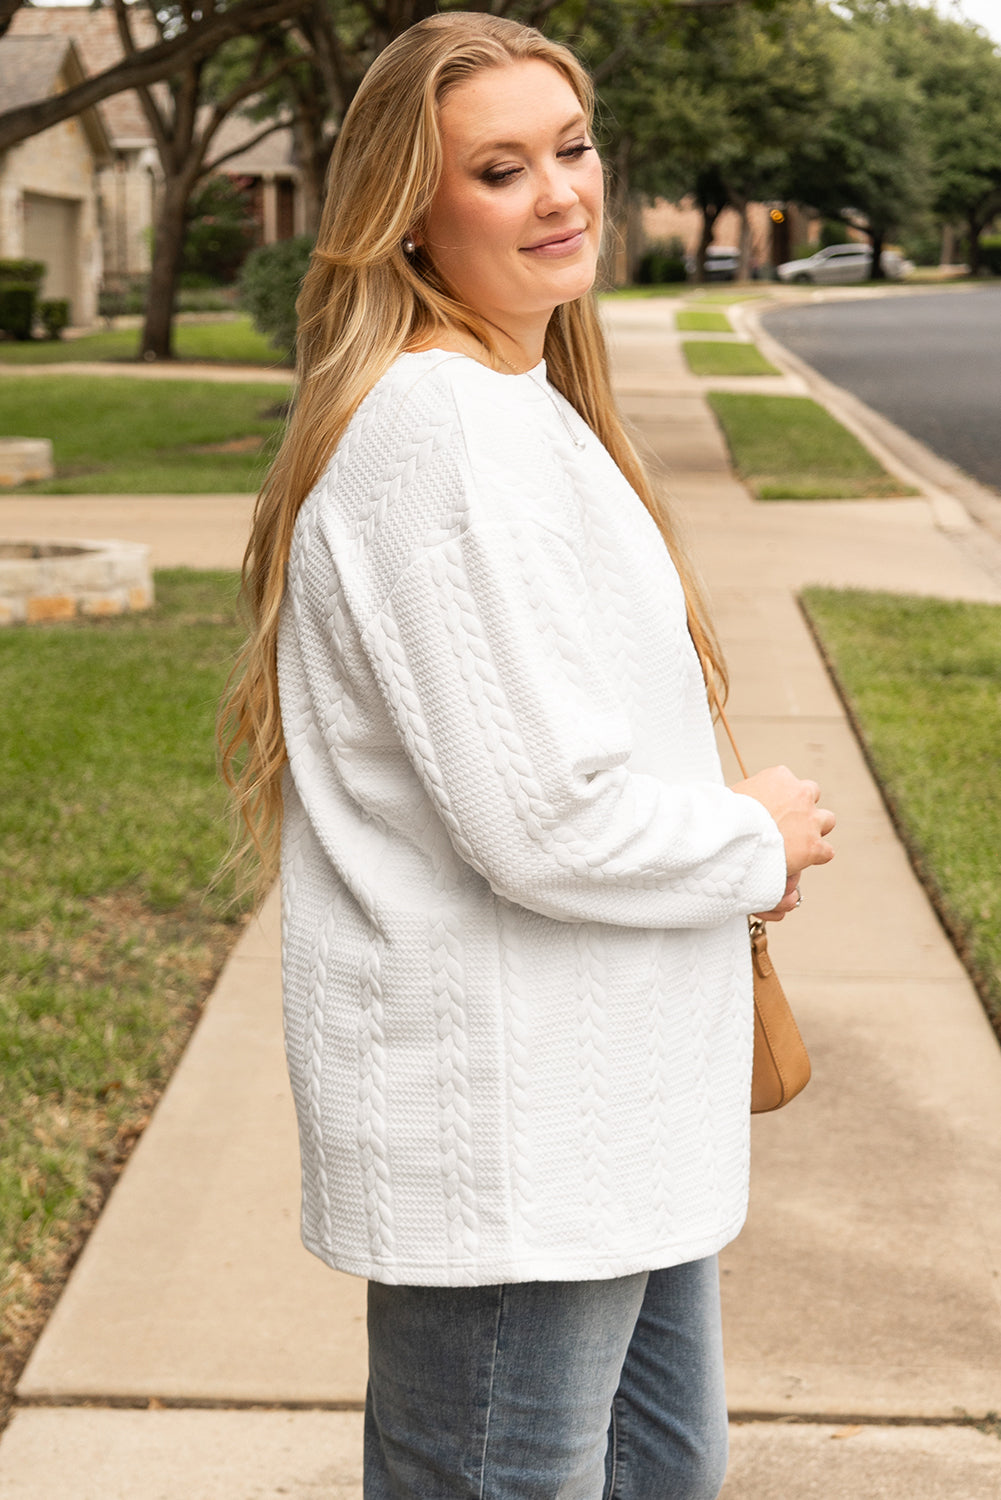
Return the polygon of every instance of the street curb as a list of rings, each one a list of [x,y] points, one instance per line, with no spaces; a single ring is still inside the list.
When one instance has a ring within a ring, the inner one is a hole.
[[[861,441],[879,462],[901,480],[919,489],[931,506],[937,527],[947,533],[965,537],[978,532],[985,564],[1001,574],[1001,497],[843,388],[830,381],[788,349],[762,326],[761,318],[773,308],[736,304],[729,310],[734,322],[761,345],[762,353],[789,374],[799,376],[816,400]]]

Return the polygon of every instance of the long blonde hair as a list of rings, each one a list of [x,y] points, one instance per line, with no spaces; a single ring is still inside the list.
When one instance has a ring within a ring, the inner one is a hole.
[[[282,813],[281,780],[287,758],[280,713],[277,666],[278,621],[296,516],[360,403],[403,350],[419,347],[442,330],[464,330],[493,352],[491,327],[454,298],[423,250],[408,256],[401,245],[428,213],[440,177],[442,156],[437,110],[446,93],[480,70],[530,59],[544,60],[564,75],[591,121],[594,101],[591,80],[571,51],[532,28],[491,14],[453,12],[429,16],[396,39],[372,63],[344,120],[331,161],[327,197],[315,246],[298,300],[297,397],[285,437],[258,497],[243,567],[243,594],[252,618],[251,633],[234,669],[221,710],[219,732],[222,771],[243,822],[232,862],[240,866],[246,854],[259,856],[255,885],[263,891],[276,873]],[[670,519],[624,429],[612,396],[605,344],[593,296],[559,306],[548,327],[544,351],[550,379],[593,429],[654,517],[677,564],[688,600],[689,626],[712,697],[725,697],[725,669],[690,569],[678,545]]]

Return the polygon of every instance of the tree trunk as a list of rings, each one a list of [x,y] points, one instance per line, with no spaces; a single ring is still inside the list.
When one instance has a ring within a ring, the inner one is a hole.
[[[706,251],[712,242],[716,220],[719,215],[720,209],[718,205],[704,202],[701,206],[702,218],[702,226],[696,258],[696,267],[694,279],[697,285],[703,285],[705,281],[705,263]]]
[[[148,361],[173,358],[172,337],[174,309],[180,260],[185,237],[187,205],[193,182],[185,175],[167,177],[163,183],[155,221],[153,252],[140,352],[143,359]]]
[[[332,145],[324,134],[322,116],[312,109],[300,103],[296,110],[293,123],[296,160],[299,167],[303,207],[304,232],[315,235],[318,230],[323,201],[326,174]]]
[[[951,266],[954,261],[956,237],[954,227],[949,224],[943,224],[941,230],[940,253],[940,266]]]
[[[611,288],[625,285],[628,278],[629,191],[631,138],[625,134],[621,139],[616,150],[613,176],[607,203],[606,228],[603,240],[598,280],[602,286]]]
[[[877,281],[886,279],[882,263],[882,255],[885,237],[885,230],[870,230],[872,252],[871,279]]]
[[[643,224],[643,212],[642,199],[638,194],[630,193],[627,198],[625,214],[625,281],[628,286],[635,283],[639,270],[639,264],[645,251],[645,234]]]
[[[140,350],[143,360],[172,359],[172,339],[175,296],[188,219],[188,204],[195,184],[206,172],[207,153],[224,119],[258,89],[266,89],[283,73],[284,65],[262,71],[268,49],[263,41],[259,41],[249,74],[212,105],[203,90],[204,61],[195,60],[170,79],[161,97],[149,89],[140,89],[139,97],[156,144],[163,176],[155,218],[152,261]],[[216,158],[216,165],[228,158],[226,154]],[[258,137],[269,132],[270,125]]]
[[[981,268],[981,259],[980,236],[983,228],[975,216],[970,215],[967,222],[968,240],[968,250],[967,261],[971,275],[977,276]]]
[[[747,281],[751,276],[751,263],[752,239],[747,200],[741,199],[735,202],[731,197],[731,202],[737,207],[740,218],[738,280]]]

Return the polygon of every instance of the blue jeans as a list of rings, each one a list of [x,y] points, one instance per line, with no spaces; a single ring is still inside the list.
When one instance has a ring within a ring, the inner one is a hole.
[[[717,1257],[666,1269],[602,1281],[526,1283],[454,1288],[369,1285],[369,1381],[365,1425],[364,1500],[716,1500],[728,1460]]]

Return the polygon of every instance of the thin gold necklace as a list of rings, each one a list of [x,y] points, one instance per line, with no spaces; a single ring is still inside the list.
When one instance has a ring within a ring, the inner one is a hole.
[[[527,373],[527,371],[523,371],[506,359],[498,352],[485,343],[480,340],[482,347],[489,356],[502,364],[515,375],[521,375]]]
[[[521,371],[513,364],[498,353],[495,357],[509,370],[517,376],[526,372]]]
[[[499,354],[497,356],[515,375],[524,375],[543,391],[552,404],[575,448],[582,449],[586,446],[585,442],[574,429],[548,382],[542,383],[536,379],[533,373],[535,366],[526,371],[519,371]]]

